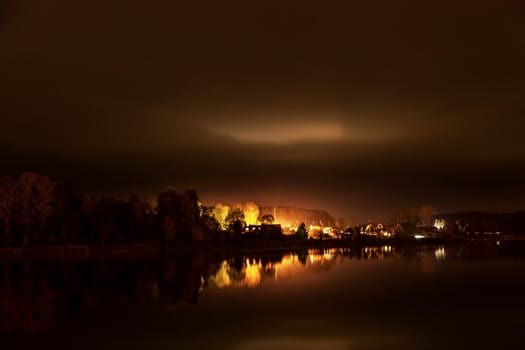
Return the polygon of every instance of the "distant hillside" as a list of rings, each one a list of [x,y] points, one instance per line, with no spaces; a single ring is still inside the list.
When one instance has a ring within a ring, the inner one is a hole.
[[[312,224],[314,225],[335,226],[335,219],[327,211],[315,209],[308,209],[292,207],[261,207],[259,208],[261,215],[270,214],[275,216],[275,222],[284,225],[289,224],[294,225],[298,225],[303,222],[308,225]]]

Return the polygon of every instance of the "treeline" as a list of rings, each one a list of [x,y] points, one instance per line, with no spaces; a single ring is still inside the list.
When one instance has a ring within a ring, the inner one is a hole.
[[[211,214],[211,210],[201,206],[196,191],[192,190],[181,193],[171,190],[163,191],[154,203],[134,195],[125,201],[109,197],[96,198],[92,196],[78,193],[68,186],[58,184],[45,176],[32,173],[24,173],[18,177],[1,177],[0,182],[0,246],[27,246],[69,244],[79,244],[100,245],[147,242],[161,243],[172,242],[227,242],[236,240],[243,226],[243,217],[237,212],[230,214],[227,230],[222,230],[220,224]]]
[[[441,213],[434,216],[436,221],[442,223],[444,231],[456,234],[470,234],[490,232],[494,233],[498,232],[510,234],[525,234],[525,211],[516,211],[511,213],[498,213],[476,212]]]

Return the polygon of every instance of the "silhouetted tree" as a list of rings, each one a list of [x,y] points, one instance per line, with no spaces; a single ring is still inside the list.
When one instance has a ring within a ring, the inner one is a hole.
[[[99,244],[104,245],[108,243],[119,243],[123,241],[124,233],[126,229],[125,220],[125,203],[109,197],[102,197],[95,205],[90,216],[90,236],[93,242]]]
[[[226,218],[226,222],[228,226],[230,232],[233,236],[234,241],[238,241],[244,229],[245,225],[244,213],[239,208],[232,208]]]
[[[155,221],[155,216],[154,211],[150,203],[146,200],[142,199],[135,195],[130,197],[128,204],[129,216],[128,220],[129,220],[130,240],[134,241],[138,240],[140,241],[147,240],[152,238]]]
[[[262,224],[273,224],[273,223],[275,220],[274,216],[270,214],[266,214],[262,216],[261,216],[259,220]]]
[[[203,228],[208,232],[214,232],[219,231],[221,230],[221,226],[220,224],[211,213],[211,210],[208,208],[206,208],[201,215],[200,221]]]
[[[18,244],[22,243],[27,245],[31,241],[38,243],[49,241],[45,231],[46,226],[59,205],[58,201],[54,198],[54,193],[56,185],[47,176],[43,176],[32,173],[24,173],[15,179],[7,178],[2,178],[0,182],[0,218],[1,228],[4,234],[4,244],[10,244],[13,240]]]
[[[157,216],[164,228],[165,227],[169,226],[169,222],[173,222],[174,236],[175,234],[174,240],[181,242],[188,242],[192,240],[192,233],[197,232],[200,228],[200,209],[197,194],[195,190],[187,191],[182,194],[176,192],[171,189],[160,194],[158,199]],[[168,236],[163,239],[167,240]]]
[[[307,239],[308,237],[308,231],[307,231],[305,223],[301,223],[298,228],[296,233],[299,238],[302,239]]]
[[[236,208],[232,208],[234,209],[231,209],[226,218],[226,223],[228,227],[228,228],[232,229],[234,224],[237,222],[244,224],[245,218],[244,219],[244,214],[241,209]]]

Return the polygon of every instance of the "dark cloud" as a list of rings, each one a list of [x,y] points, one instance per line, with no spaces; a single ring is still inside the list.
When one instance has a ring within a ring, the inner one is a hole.
[[[474,209],[507,210],[524,207],[523,131],[525,107],[525,7],[518,1],[389,1],[385,0],[349,1],[104,1],[4,1],[0,29],[0,113],[2,120],[2,173],[13,173],[28,169],[46,172],[92,191],[155,191],[169,184],[198,187],[206,200],[255,199],[261,202],[321,207],[358,220],[388,216],[391,207],[432,203],[442,210]]]

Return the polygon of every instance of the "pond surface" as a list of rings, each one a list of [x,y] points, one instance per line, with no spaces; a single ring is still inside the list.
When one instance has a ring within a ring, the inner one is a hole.
[[[505,242],[487,242],[457,246],[398,247],[394,246],[292,251],[283,253],[220,255],[203,251],[133,260],[96,260],[80,261],[0,262],[0,341],[6,349],[241,349],[444,349],[523,348],[523,331],[525,324],[525,252],[522,246]]]

